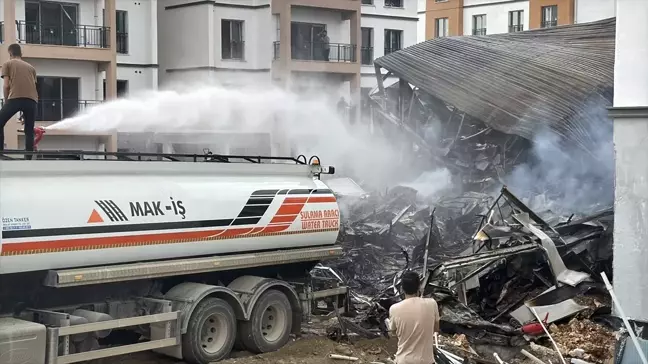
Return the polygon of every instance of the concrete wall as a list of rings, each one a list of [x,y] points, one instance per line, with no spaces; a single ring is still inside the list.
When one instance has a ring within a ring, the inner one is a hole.
[[[350,20],[342,20],[342,13],[339,11],[335,11],[306,7],[292,7],[292,22],[303,22],[321,24],[326,24],[327,33],[331,43],[342,43],[349,44],[351,43],[350,34]]]
[[[156,89],[158,85],[158,75],[157,66],[158,62],[157,21],[157,0],[136,1],[130,0],[116,0],[116,10],[127,11],[128,54],[117,54],[117,80],[128,80],[128,93],[151,89]]]
[[[376,59],[384,55],[384,35],[385,29],[393,29],[402,31],[402,47],[405,48],[417,43],[418,33],[419,29],[417,9],[418,9],[416,1],[406,1],[403,8],[397,8],[385,7],[383,0],[375,0],[373,5],[362,5],[361,28],[373,28],[373,58]],[[377,82],[374,74],[375,70],[373,65],[362,65],[361,72],[361,88],[373,88],[377,86]]]
[[[529,29],[529,5],[528,1],[509,2],[498,2],[490,0],[464,0],[464,9],[463,34],[468,35],[473,34],[473,16],[486,14],[486,28],[487,34],[491,34],[508,33],[509,12],[523,10],[524,31]]]
[[[210,56],[210,50],[213,50],[213,44],[210,44],[212,30],[212,4],[205,4],[179,8],[171,10],[165,10],[166,6],[175,5],[183,1],[167,0],[158,0],[158,36],[160,83],[165,80],[167,69],[208,67],[213,60]]]
[[[575,0],[575,22],[580,23],[591,22],[616,16],[616,0]]]
[[[103,82],[99,83],[97,75],[99,74],[97,64],[92,62],[77,61],[65,60],[55,60],[27,59],[27,61],[35,67],[37,72],[38,76],[65,77],[79,78],[79,100],[101,100],[103,91]]]
[[[418,4],[417,15],[418,19],[417,26],[417,44],[426,40],[425,33],[426,35],[426,0],[418,0]]]

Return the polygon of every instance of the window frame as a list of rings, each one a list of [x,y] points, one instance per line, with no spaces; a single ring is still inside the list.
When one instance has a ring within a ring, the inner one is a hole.
[[[435,18],[435,38],[438,38],[445,37],[449,36],[449,20],[448,16],[443,18]],[[443,22],[444,28],[444,35],[440,35],[440,28],[441,22]]]
[[[524,31],[524,10],[515,10],[513,11],[509,11],[509,18],[508,23],[509,33],[514,32]],[[517,23],[513,21],[517,19]]]
[[[402,29],[390,29],[386,28],[384,31],[384,55],[386,55],[403,49],[403,37],[404,33]],[[396,48],[392,47],[394,44],[393,39],[397,39],[398,46]],[[388,39],[389,38],[389,47],[387,47],[388,43]],[[398,36],[395,38],[392,36],[394,35]],[[390,36],[388,37],[388,33]]]
[[[245,61],[245,21],[238,19],[227,19],[223,18],[221,21],[221,59],[229,61]],[[234,29],[234,25],[240,26],[239,30],[240,38],[238,41],[233,39]],[[225,36],[223,29],[227,23],[229,26],[229,39],[226,47]],[[240,57],[236,52],[236,44],[240,42]],[[229,51],[229,57],[226,57],[226,48]]]
[[[486,35],[487,33],[487,15],[485,14],[476,14],[478,15],[473,15],[472,20],[472,35]],[[480,25],[480,27],[477,26]]]

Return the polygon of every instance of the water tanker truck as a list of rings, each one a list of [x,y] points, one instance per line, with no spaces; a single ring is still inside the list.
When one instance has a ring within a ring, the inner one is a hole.
[[[340,217],[335,195],[319,178],[321,174],[333,173],[333,168],[321,166],[316,158],[280,158],[249,156],[81,152],[33,152],[33,160],[25,160],[19,151],[4,151],[0,163],[0,209],[2,216],[2,233],[0,241],[0,364],[63,364],[152,350],[195,364],[205,364],[225,358],[236,347],[258,353],[276,350],[300,331],[301,321],[324,299],[338,307],[345,305],[346,288],[338,284],[317,290],[309,273],[318,262],[341,256],[341,247],[334,245],[339,231]]]

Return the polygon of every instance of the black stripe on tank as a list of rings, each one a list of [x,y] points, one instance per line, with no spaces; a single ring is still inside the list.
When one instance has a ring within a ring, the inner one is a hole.
[[[70,235],[98,234],[109,233],[136,232],[158,230],[167,230],[186,229],[216,227],[226,227],[232,224],[233,219],[220,219],[216,220],[187,221],[177,222],[146,223],[138,224],[104,225],[81,227],[54,228],[44,229],[2,231],[2,238],[7,239],[36,237]]]

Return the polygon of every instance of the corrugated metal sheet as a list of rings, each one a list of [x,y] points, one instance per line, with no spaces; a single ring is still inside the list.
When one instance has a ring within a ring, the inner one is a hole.
[[[589,114],[592,107],[604,108],[610,105],[612,100],[615,49],[615,18],[597,22],[522,32],[485,36],[446,37],[430,40],[379,58],[374,62],[415,86],[499,130],[506,133],[516,134],[529,139],[543,126],[582,145],[588,144],[592,139],[588,132],[587,117],[577,117]]]

